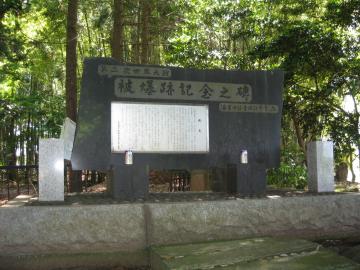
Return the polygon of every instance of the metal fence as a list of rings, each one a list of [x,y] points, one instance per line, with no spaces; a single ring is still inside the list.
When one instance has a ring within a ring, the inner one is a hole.
[[[0,166],[0,199],[5,199],[9,200],[21,194],[37,194],[38,172],[38,165],[18,165],[16,166]]]
[[[34,195],[38,195],[38,180],[39,178],[38,165],[19,165],[15,166],[0,166],[0,200],[10,200],[21,194]],[[65,163],[64,171],[65,175],[64,182],[64,187],[65,193],[76,192],[95,192],[103,189],[95,189],[94,186],[103,182],[106,177],[106,173],[93,170],[72,171],[70,164]],[[74,182],[78,182],[75,185]]]
[[[172,170],[170,171],[171,175],[171,178],[169,190],[171,192],[185,191],[189,191],[190,189],[190,179],[191,177],[189,172],[185,170]]]
[[[149,176],[149,191],[153,193],[166,192],[182,192],[190,190],[190,177],[191,179],[190,173],[186,170],[151,170]]]

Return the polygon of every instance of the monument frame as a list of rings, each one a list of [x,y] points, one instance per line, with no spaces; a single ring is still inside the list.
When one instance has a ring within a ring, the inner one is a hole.
[[[138,65],[124,65],[111,58],[89,58],[84,60],[84,69],[82,81],[76,137],[71,160],[74,169],[90,169],[102,171],[112,170],[112,193],[114,198],[128,200],[148,197],[148,174],[151,169],[184,169],[188,170],[220,168],[226,171],[227,181],[234,181],[226,191],[248,195],[265,193],[266,185],[266,169],[278,167],[280,158],[280,132],[282,105],[283,72],[278,70],[272,71],[238,71],[186,69],[182,68]],[[153,153],[134,153],[134,163],[130,166],[124,163],[126,153],[111,153],[111,103],[116,101],[148,103],[206,105],[209,109],[209,153],[169,153],[165,154]],[[240,156],[244,149],[248,154],[248,163],[240,163]],[[215,99],[208,95],[216,95]]]

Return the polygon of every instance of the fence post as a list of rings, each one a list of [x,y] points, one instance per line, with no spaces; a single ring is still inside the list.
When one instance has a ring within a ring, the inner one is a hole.
[[[11,179],[7,178],[7,194],[8,202],[10,199],[10,180]]]

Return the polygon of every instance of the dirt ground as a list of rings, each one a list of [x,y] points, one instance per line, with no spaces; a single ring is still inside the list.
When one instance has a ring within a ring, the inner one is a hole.
[[[263,198],[275,196],[284,197],[305,196],[316,195],[310,192],[306,190],[284,189],[280,189],[269,186],[266,194],[255,196],[245,196],[238,194],[215,193],[210,191],[198,192],[166,192],[169,188],[164,185],[154,186],[153,184],[150,188],[150,192],[148,198],[136,200],[138,202],[146,201],[151,202],[168,202],[191,201],[227,200],[233,200],[247,198]],[[112,198],[106,193],[106,183],[104,182],[99,184],[89,187],[83,192],[79,194],[65,194],[65,201],[61,203],[65,205],[74,204],[102,204],[125,203],[129,203],[126,201],[119,201]],[[334,193],[327,193],[315,194],[320,196],[325,195],[352,192],[359,192],[359,184],[348,183],[340,183],[336,184],[336,188]],[[0,185],[0,206],[7,203],[7,186]],[[10,189],[10,199],[14,198],[18,195],[16,185],[12,185]],[[28,187],[24,185],[20,187],[20,194],[28,194]],[[37,194],[36,190],[32,187],[30,187],[30,195],[36,196]],[[42,204],[34,200],[30,205],[38,204]]]
[[[9,190],[10,200],[21,194],[32,195],[36,196],[37,194],[37,190],[32,186],[29,187],[29,191],[27,185],[21,185],[19,189],[19,194],[17,187],[15,183],[11,183],[10,187],[9,185]],[[8,188],[6,183],[0,183],[0,206],[6,204],[6,203],[8,200]]]

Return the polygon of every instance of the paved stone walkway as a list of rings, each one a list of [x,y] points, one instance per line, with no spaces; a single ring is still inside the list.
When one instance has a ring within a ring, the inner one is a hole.
[[[314,269],[329,270],[336,269],[351,270],[360,269],[360,265],[349,259],[339,255],[315,243],[309,241],[296,239],[256,238],[251,239],[214,242],[195,244],[155,247],[151,248],[151,269],[160,270],[167,269],[254,269],[274,270],[282,269],[303,270]]]

